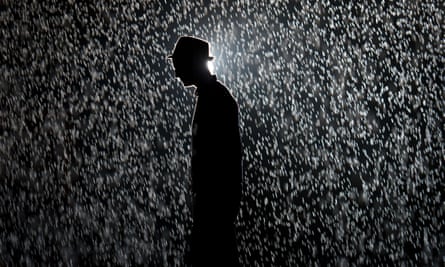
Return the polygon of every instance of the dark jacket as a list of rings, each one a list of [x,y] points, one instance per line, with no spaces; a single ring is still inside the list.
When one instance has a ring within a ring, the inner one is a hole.
[[[235,257],[233,249],[236,249],[234,226],[235,219],[240,207],[242,170],[241,147],[238,114],[238,106],[235,100],[228,90],[213,76],[209,83],[197,88],[197,102],[195,108],[192,125],[192,189],[194,194],[193,215],[193,229],[192,234],[195,241],[195,250],[202,256],[204,252],[208,255],[216,251],[209,251],[208,248],[214,247],[221,256],[229,254]]]

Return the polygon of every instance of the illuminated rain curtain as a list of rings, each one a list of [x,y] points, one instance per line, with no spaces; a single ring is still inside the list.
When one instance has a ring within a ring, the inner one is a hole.
[[[7,1],[0,1],[0,223],[0,265],[12,265],[135,266],[183,266],[191,227],[190,126],[195,100],[193,89],[184,89],[166,58],[180,35],[192,35],[209,40],[214,58],[214,73],[232,92],[240,106],[244,174],[242,207],[237,222],[240,261],[245,266],[443,266],[445,253],[444,86],[444,10],[442,1],[349,2],[309,1],[94,1],[86,4],[75,1]]]

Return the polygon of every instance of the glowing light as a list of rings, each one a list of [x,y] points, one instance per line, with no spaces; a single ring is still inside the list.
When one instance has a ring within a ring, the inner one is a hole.
[[[209,71],[209,72],[213,74],[214,72],[214,66],[213,61],[208,61],[207,63],[207,67]]]

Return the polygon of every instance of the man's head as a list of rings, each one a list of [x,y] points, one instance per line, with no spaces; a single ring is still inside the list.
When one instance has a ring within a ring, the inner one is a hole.
[[[168,58],[172,59],[175,70],[176,77],[179,77],[185,86],[196,85],[204,76],[209,74],[207,67],[207,62],[214,58],[209,56],[209,46],[208,42],[198,38],[187,36],[182,36],[177,41],[172,55],[168,56]]]

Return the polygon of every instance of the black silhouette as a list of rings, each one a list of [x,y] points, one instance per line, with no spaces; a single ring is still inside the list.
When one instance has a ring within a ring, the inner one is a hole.
[[[192,266],[223,266],[227,267],[239,265],[234,223],[240,207],[242,170],[240,136],[238,118],[238,105],[233,97],[224,85],[217,81],[216,77],[210,73],[207,67],[207,62],[213,58],[209,56],[209,46],[207,42],[194,37],[182,36],[176,43],[173,54],[168,57],[173,60],[176,76],[180,78],[185,86],[196,85],[197,102],[195,108],[192,125],[192,179],[193,201],[193,221],[190,259]]]

